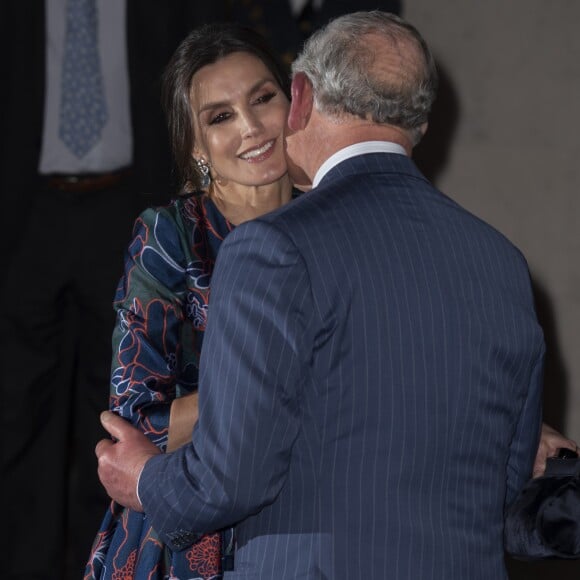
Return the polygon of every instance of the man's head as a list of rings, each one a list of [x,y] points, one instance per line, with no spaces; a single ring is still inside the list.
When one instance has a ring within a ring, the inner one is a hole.
[[[425,131],[429,112],[434,101],[437,85],[437,76],[434,60],[425,42],[415,28],[397,16],[379,11],[350,13],[335,19],[324,28],[314,33],[293,65],[292,107],[289,122],[292,133],[288,136],[290,161],[300,166],[300,155],[293,155],[292,141],[305,140],[311,144],[313,135],[305,135],[321,128],[311,120],[324,122],[331,133],[323,141],[332,141],[333,127],[337,129],[338,145],[346,146],[347,132],[355,142],[393,133],[397,142],[403,139],[405,148],[410,149],[418,143]],[[311,154],[301,146],[304,157]]]

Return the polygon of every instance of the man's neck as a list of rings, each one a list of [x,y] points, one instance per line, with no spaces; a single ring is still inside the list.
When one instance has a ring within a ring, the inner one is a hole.
[[[325,161],[337,152],[351,145],[369,141],[386,141],[399,144],[410,157],[412,152],[412,143],[408,132],[403,129],[389,125],[382,125],[361,119],[333,122],[329,118],[314,114],[319,118],[311,120],[312,134],[313,138],[310,142],[309,151],[313,153],[309,158],[307,173],[311,180]]]
[[[392,126],[369,123],[370,124],[359,125],[353,124],[338,132],[331,143],[329,139],[329,146],[331,145],[334,150],[331,154],[350,145],[363,142],[372,141],[388,141],[402,146],[408,156],[411,156],[412,148],[411,141],[406,131]]]

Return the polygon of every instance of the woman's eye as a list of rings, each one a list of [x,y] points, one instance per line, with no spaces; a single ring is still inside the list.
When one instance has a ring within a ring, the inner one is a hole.
[[[273,99],[276,95],[277,93],[274,91],[272,91],[259,96],[255,99],[254,104],[263,104],[268,102]]]
[[[221,123],[228,119],[231,115],[228,113],[224,112],[218,114],[211,117],[209,124],[212,125]]]

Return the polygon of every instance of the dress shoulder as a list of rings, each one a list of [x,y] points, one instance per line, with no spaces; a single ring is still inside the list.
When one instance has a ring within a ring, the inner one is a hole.
[[[185,290],[185,274],[193,259],[192,253],[195,247],[196,230],[202,219],[201,202],[200,198],[178,199],[166,206],[146,208],[135,221],[131,241],[127,249],[124,281],[125,288],[119,288],[120,291],[127,290],[126,284],[131,284],[131,279],[138,272],[147,275],[147,286],[152,285],[155,292],[165,294],[164,289],[179,295]],[[122,296],[118,294],[116,300],[117,302]]]

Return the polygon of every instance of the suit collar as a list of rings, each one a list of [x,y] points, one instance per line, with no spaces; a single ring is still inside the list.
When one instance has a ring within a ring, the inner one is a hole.
[[[405,174],[423,181],[428,181],[419,170],[411,158],[397,153],[366,153],[351,157],[340,162],[330,169],[319,182],[318,187],[327,185],[332,181],[354,175],[358,175],[376,173],[390,173]]]
[[[343,161],[356,156],[369,153],[393,153],[406,155],[405,149],[400,144],[389,141],[365,141],[350,145],[341,149],[332,155],[321,165],[313,179],[313,187],[317,186],[325,175],[334,167]]]

